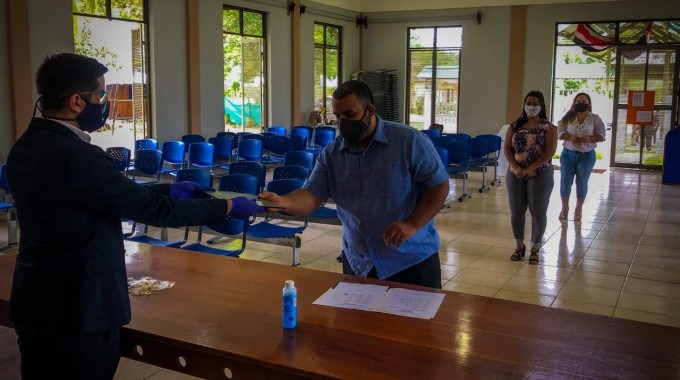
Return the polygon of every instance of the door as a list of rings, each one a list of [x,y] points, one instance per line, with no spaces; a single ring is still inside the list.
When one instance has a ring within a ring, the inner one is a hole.
[[[660,47],[636,46],[619,46],[616,62],[617,70],[614,103],[611,166],[618,167],[653,169],[660,170],[663,163],[664,136],[672,127],[678,125],[678,79],[679,71],[678,56],[680,46],[673,45]],[[629,90],[648,91],[655,91],[654,104],[653,125],[647,126],[626,124],[628,94]]]

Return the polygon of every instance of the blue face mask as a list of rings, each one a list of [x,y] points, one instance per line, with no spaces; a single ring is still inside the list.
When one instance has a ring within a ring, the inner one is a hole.
[[[89,133],[97,130],[104,126],[105,122],[108,118],[109,114],[109,102],[107,101],[103,104],[95,104],[89,102],[83,98],[86,103],[86,107],[75,119],[81,130]]]

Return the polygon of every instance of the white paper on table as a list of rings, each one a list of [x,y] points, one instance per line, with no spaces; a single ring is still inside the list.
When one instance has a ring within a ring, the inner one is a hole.
[[[340,282],[334,287],[327,291],[314,302],[314,304],[344,308],[363,310],[374,310],[380,303],[389,288],[386,286],[367,284],[361,284]]]
[[[384,297],[382,301],[376,310],[382,312],[386,313],[419,318],[428,319],[434,318],[444,298],[445,294],[411,290],[402,288],[391,288]]]

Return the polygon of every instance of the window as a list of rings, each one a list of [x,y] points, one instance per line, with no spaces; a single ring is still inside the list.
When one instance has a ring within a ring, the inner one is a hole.
[[[224,96],[225,130],[234,129],[243,131],[260,132],[262,128],[262,124],[266,117],[264,102],[266,98],[265,49],[266,45],[265,32],[265,14],[258,12],[237,8],[225,7],[223,11],[223,46],[224,68]]]
[[[428,27],[424,28],[408,28],[407,62],[408,90],[407,94],[406,123],[418,129],[427,129],[432,123],[443,124],[445,132],[453,133],[457,132],[460,67],[460,56],[462,44],[462,27]]]
[[[97,59],[110,70],[105,76],[109,101],[110,115],[104,127],[92,134],[92,142],[104,148],[112,146],[123,146],[133,149],[135,140],[149,136],[148,62],[147,64],[148,51],[146,41],[147,20],[145,11],[146,7],[145,0],[73,0],[74,49],[76,53]]]
[[[334,116],[332,112],[332,94],[338,86],[341,75],[341,27],[317,22],[314,26],[314,40],[315,44],[314,55],[314,96],[315,100],[314,109],[320,113],[324,120],[324,124],[329,124],[334,120]]]

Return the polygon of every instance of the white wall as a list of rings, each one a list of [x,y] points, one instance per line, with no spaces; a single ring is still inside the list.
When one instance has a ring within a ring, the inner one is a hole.
[[[478,25],[475,18],[476,10],[447,10],[416,12],[400,12],[368,14],[368,27],[364,32],[364,70],[368,71],[382,68],[397,69],[399,85],[399,102],[400,120],[404,120],[404,111],[407,88],[406,67],[407,28],[423,26],[463,26],[463,46],[461,51],[459,121],[459,132],[475,134],[482,133],[496,133],[504,122],[507,92],[509,24],[510,20],[510,7],[497,7],[483,10],[482,24]],[[394,22],[384,22],[392,18]],[[371,22],[372,18],[381,22]]]
[[[10,89],[8,50],[7,28],[4,27],[0,29],[0,163],[6,163],[7,155],[13,141],[12,130],[12,117],[11,112]],[[0,25],[7,25],[6,0],[0,0]]]
[[[186,42],[186,15],[185,0],[149,0],[149,34],[151,77],[150,85],[152,100],[151,114],[152,120],[153,136],[160,141],[173,140],[186,133],[188,124]]]
[[[201,130],[204,135],[209,138],[224,130],[224,114],[223,85],[224,79],[222,45],[222,17],[223,5],[221,0],[204,0],[199,3],[200,65],[200,76],[201,86],[200,90],[201,102]]]

